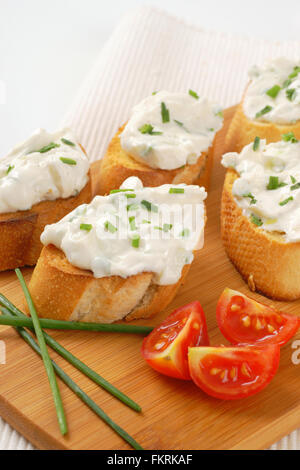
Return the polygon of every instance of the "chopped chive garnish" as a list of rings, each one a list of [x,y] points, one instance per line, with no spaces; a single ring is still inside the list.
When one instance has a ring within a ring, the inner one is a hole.
[[[112,224],[108,221],[107,220],[104,224],[104,226],[105,230],[110,232],[111,233],[115,233],[117,230],[117,228]]]
[[[130,217],[129,218],[130,229],[132,230],[136,230],[136,227],[135,218],[136,217],[132,216]]]
[[[169,110],[167,108],[164,102],[162,102],[161,105],[161,110],[162,122],[165,123],[169,122],[170,120]]]
[[[297,143],[298,141],[295,137],[293,132],[290,132],[282,135],[282,140],[288,142],[288,141],[292,143]]]
[[[294,88],[288,88],[286,91],[286,96],[288,100],[293,101],[295,99],[296,95],[296,89]]]
[[[274,86],[267,90],[266,93],[269,96],[273,98],[277,98],[276,97],[281,89],[282,88],[278,85],[274,85]]]
[[[145,150],[144,152],[143,150],[143,156],[145,156],[149,155],[150,152],[152,152],[153,148],[152,146],[148,146]]]
[[[188,237],[190,233],[190,230],[186,228],[187,229],[185,229],[179,234],[183,237]]]
[[[148,211],[157,212],[158,212],[158,206],[153,204],[150,202],[146,200],[142,200],[141,203]]]
[[[215,114],[217,115],[216,116],[223,118],[224,116],[224,115],[222,110],[221,110]]]
[[[279,182],[279,180],[278,176],[271,176],[270,175],[269,180],[267,187],[268,190],[274,190],[287,185],[287,183],[281,182]]]
[[[6,171],[6,174],[7,176],[14,167],[14,165],[9,165]]]
[[[154,91],[153,90],[152,95],[156,95],[158,92],[159,91]]]
[[[284,81],[282,87],[285,88],[286,88],[291,84],[292,80],[290,79],[288,79]]]
[[[64,157],[60,157],[60,160],[64,163],[70,165],[75,165],[78,163],[73,159],[72,159]]]
[[[82,223],[80,225],[80,229],[83,230],[87,231],[89,232],[92,228],[92,224],[88,224]]]
[[[290,188],[291,190],[295,190],[300,188],[300,183],[299,182],[295,184],[293,184]]]
[[[61,140],[64,144],[75,147],[76,145],[76,144],[69,140],[64,138],[61,138]]]
[[[157,135],[162,135],[163,133],[159,131],[154,131],[153,129],[155,128],[150,124],[145,124],[139,128],[139,130],[142,134]]]
[[[256,216],[255,214],[251,214],[251,222],[256,225],[259,226],[263,225],[263,223],[260,217]]]
[[[190,133],[188,129],[186,128],[182,122],[175,119],[174,118],[174,122],[179,126],[184,129],[187,133]]]
[[[189,90],[189,94],[196,99],[200,99],[199,98],[198,94],[194,91],[190,89]]]
[[[293,196],[291,196],[289,197],[283,201],[278,204],[281,206],[283,206],[287,204],[288,202],[293,200]]]
[[[140,236],[138,235],[134,235],[131,239],[131,243],[132,247],[137,248],[139,247],[140,241]]]
[[[146,224],[150,224],[152,223],[148,220],[144,219],[142,221],[143,224],[148,223]]]
[[[246,193],[248,194],[244,194],[243,197],[246,198],[250,198],[250,205],[256,204],[257,200],[255,198],[251,193]]]
[[[295,66],[293,72],[287,77],[291,79],[292,78],[298,77],[296,76],[298,75],[300,71],[300,67],[299,66]]]
[[[126,198],[136,198],[136,194],[132,193],[126,194],[128,193],[125,194]]]
[[[180,194],[184,193],[184,188],[170,188],[169,191],[170,194]]]
[[[296,178],[294,176],[290,175],[291,181],[292,183],[296,183]]]
[[[127,205],[127,211],[134,210],[138,210],[139,208],[139,206],[136,202],[135,204],[131,204]]]
[[[172,224],[168,224],[166,223],[162,225],[164,226],[162,227],[158,226],[154,226],[154,229],[160,230],[166,232],[168,232],[170,229],[171,231],[171,229],[173,225]]]
[[[55,148],[60,147],[60,145],[56,143],[52,142],[51,143],[45,146],[38,150],[36,151],[40,153],[45,153]]]
[[[111,194],[122,192],[135,191],[132,189],[113,189],[115,190],[111,190],[110,193]]]
[[[260,143],[260,137],[256,136],[254,140],[253,146],[253,150],[255,151],[258,150]]]
[[[266,114],[272,110],[274,108],[270,107],[272,106],[266,105],[264,108],[256,113],[255,117],[258,118]]]

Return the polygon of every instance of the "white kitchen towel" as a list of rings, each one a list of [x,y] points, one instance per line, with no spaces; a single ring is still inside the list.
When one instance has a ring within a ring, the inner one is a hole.
[[[150,7],[142,7],[127,14],[119,24],[101,52],[98,59],[79,92],[72,107],[63,120],[64,124],[70,125],[74,129],[92,161],[102,158],[111,138],[120,125],[126,121],[132,106],[155,90],[186,91],[190,88],[214,100],[224,107],[236,104],[240,99],[247,80],[247,69],[254,63],[260,63],[267,58],[282,55],[294,58],[300,57],[300,41],[291,41],[277,42],[217,32],[208,32],[199,27],[187,23],[166,13]],[[0,419],[0,449],[33,448],[27,442]],[[270,448],[274,449],[300,449],[300,431],[296,431]]]

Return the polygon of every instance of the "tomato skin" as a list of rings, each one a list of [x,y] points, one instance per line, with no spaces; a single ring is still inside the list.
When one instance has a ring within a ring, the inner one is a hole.
[[[215,398],[226,400],[231,400],[245,398],[259,392],[268,385],[276,373],[279,364],[280,354],[280,347],[275,344],[268,344],[263,347],[245,346],[217,347],[197,347],[189,348],[189,366],[192,379],[197,386],[209,395]]]
[[[225,338],[233,344],[278,344],[282,346],[288,342],[294,335],[300,327],[300,318],[277,310],[254,300],[239,292],[226,288],[223,292],[217,304],[217,320],[219,328]]]
[[[177,309],[173,312],[157,327],[144,339],[142,347],[142,356],[153,369],[165,375],[180,379],[187,380],[191,379],[189,371],[188,360],[188,348],[191,346],[209,345],[209,341],[205,316],[200,303],[196,301]]]

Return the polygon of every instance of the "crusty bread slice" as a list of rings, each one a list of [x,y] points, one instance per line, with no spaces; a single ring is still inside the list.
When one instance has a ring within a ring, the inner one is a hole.
[[[106,153],[101,161],[99,184],[97,190],[97,194],[103,195],[107,194],[113,189],[119,188],[123,181],[130,176],[136,176],[142,180],[144,186],[148,187],[159,186],[163,184],[177,184],[181,183],[192,184],[197,184],[208,189],[213,159],[213,144],[207,152],[203,152],[199,157],[196,163],[192,165],[185,165],[184,167],[173,170],[167,170],[155,169],[137,161],[122,149],[120,142],[120,134],[124,128],[123,125],[112,139]]]
[[[240,152],[244,146],[254,141],[256,136],[266,139],[267,143],[274,142],[281,140],[281,136],[286,133],[293,132],[296,138],[300,140],[300,120],[296,124],[286,125],[281,125],[269,122],[252,121],[246,117],[243,111],[243,100],[237,107],[226,135],[225,142],[225,152]]]
[[[261,292],[269,297],[280,300],[292,300],[300,298],[300,243],[285,243],[281,233],[265,231],[258,227],[242,214],[242,210],[236,203],[232,191],[232,186],[238,175],[234,170],[228,169],[226,174],[223,191],[221,207],[221,232],[225,249],[230,259],[247,282],[251,290]]]
[[[7,213],[0,214],[0,271],[28,265],[35,265],[42,249],[42,245],[40,241],[40,235],[44,229],[45,225],[55,223],[79,205],[90,202],[93,196],[99,175],[99,162],[95,162],[89,173],[89,180],[85,186],[78,195],[64,199],[60,198],[52,201],[43,201],[33,206],[30,210]]]
[[[184,265],[181,277],[177,283],[172,285],[160,286],[153,283],[153,273],[146,272],[125,278],[114,276],[99,278],[95,278],[92,272],[78,268],[69,263],[64,253],[53,245],[47,245],[42,251],[32,276],[29,286],[30,291],[39,316],[53,319],[110,323],[122,319],[130,320],[140,318],[147,318],[162,310],[171,302],[189,270],[190,265]]]

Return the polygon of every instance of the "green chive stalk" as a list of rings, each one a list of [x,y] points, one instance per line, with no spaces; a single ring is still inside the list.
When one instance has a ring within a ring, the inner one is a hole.
[[[34,304],[32,300],[26,284],[21,271],[17,268],[15,271],[19,280],[27,302],[33,323],[36,336],[37,337],[42,357],[50,385],[53,397],[57,415],[57,417],[61,434],[64,435],[68,432],[67,424],[62,401],[61,396],[56,379],[55,373],[53,367],[47,348],[43,332],[41,328]]]
[[[68,387],[98,416],[110,427],[122,438],[130,445],[137,450],[143,450],[143,448],[123,429],[112,420],[69,376],[52,360],[51,361],[52,365],[55,372]],[[41,350],[36,342],[33,338],[27,331],[22,328],[17,327],[16,330],[18,333],[25,341],[36,353],[42,357]],[[5,315],[14,315],[6,308],[2,306],[2,310]]]
[[[39,318],[42,329],[72,330],[78,330],[98,332],[110,332],[147,335],[153,330],[153,327],[149,326],[130,325],[122,324],[104,324],[98,323],[78,322],[58,320]],[[24,317],[12,317],[4,315],[0,315],[0,325],[19,326],[24,327],[33,328],[33,324],[32,319],[24,315]],[[0,295],[0,304],[1,302],[1,293]]]
[[[45,332],[43,332],[46,343],[60,355],[75,367],[92,380],[98,385],[107,391],[118,399],[126,405],[138,412],[141,412],[141,407],[135,402],[126,395],[111,384],[107,381],[101,376],[86,365]],[[15,317],[15,320],[18,316],[24,320],[28,318],[18,309],[2,294],[0,294],[0,304],[13,314]],[[1,315],[0,318],[4,318]]]

